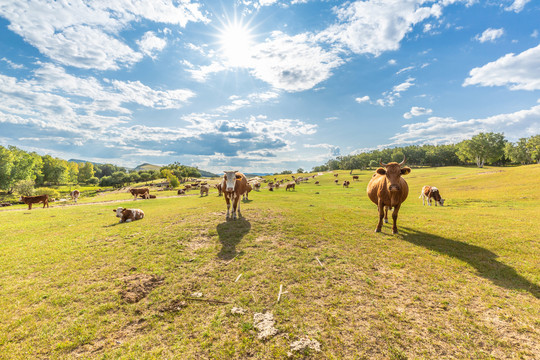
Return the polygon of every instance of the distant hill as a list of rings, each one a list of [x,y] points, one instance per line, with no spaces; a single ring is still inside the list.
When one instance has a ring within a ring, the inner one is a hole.
[[[203,170],[199,169],[199,173],[200,172],[202,177],[219,177],[219,175]]]
[[[74,162],[80,164],[80,163],[84,163],[89,162],[95,165],[103,165],[102,163],[98,163],[90,161],[77,159],[69,159],[68,162]]]
[[[136,171],[145,170],[145,171],[152,170],[160,170],[161,166],[151,164],[147,163],[142,163],[144,164],[139,165],[132,170]]]

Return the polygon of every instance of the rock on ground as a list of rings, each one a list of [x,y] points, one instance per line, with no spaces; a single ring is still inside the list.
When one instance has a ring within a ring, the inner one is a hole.
[[[258,338],[264,340],[273,336],[277,334],[278,330],[274,326],[275,321],[274,321],[272,313],[269,312],[265,313],[254,313],[254,327],[259,331]]]

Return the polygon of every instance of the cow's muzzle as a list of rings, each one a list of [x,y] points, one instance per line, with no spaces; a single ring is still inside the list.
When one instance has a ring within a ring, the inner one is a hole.
[[[234,188],[230,187],[229,186],[226,190],[226,192],[231,193],[234,191]]]
[[[392,191],[400,191],[400,186],[398,185],[390,185],[389,190]]]

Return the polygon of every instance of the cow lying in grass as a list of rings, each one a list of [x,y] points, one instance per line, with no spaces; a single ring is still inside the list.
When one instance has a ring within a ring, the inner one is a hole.
[[[121,218],[119,223],[129,222],[142,219],[144,218],[144,213],[142,210],[138,209],[129,209],[120,207],[115,210],[112,211],[116,213],[116,217],[117,217]]]
[[[49,207],[49,197],[46,193],[45,195],[31,196],[21,196],[19,200],[23,202],[28,205],[28,210],[32,210],[32,204],[37,204],[43,202],[43,208],[45,208],[45,206]]]

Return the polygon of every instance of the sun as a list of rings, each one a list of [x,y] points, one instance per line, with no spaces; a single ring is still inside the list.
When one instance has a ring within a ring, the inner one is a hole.
[[[237,67],[246,67],[250,60],[253,43],[253,36],[250,28],[240,22],[234,22],[224,26],[219,35],[222,53],[230,66]]]

